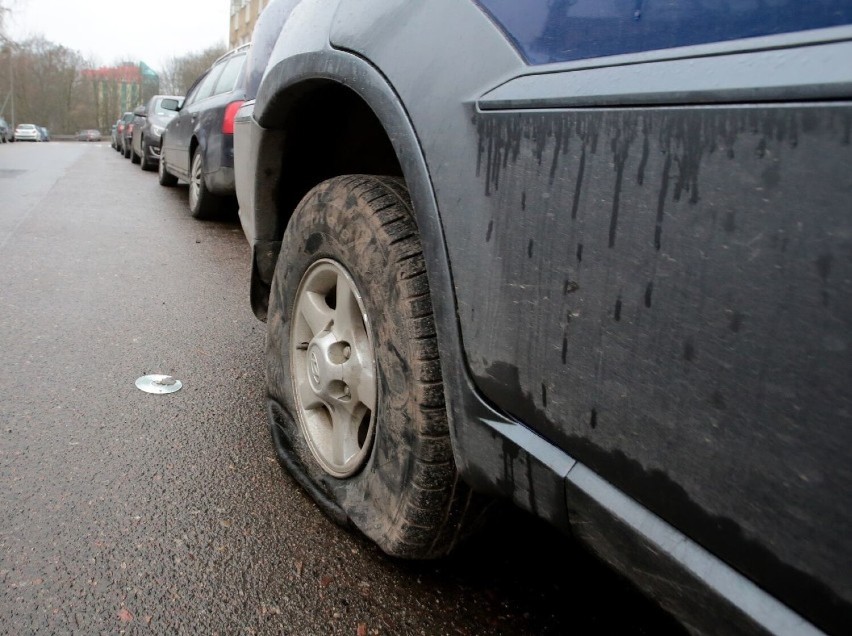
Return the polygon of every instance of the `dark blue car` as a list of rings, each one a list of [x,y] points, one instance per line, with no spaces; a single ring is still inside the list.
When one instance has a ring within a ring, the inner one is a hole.
[[[251,300],[256,316],[267,321],[268,414],[280,460],[333,519],[351,523],[391,555],[418,558],[444,555],[476,524],[491,497],[505,497],[584,541],[693,630],[707,633],[848,634],[852,625],[852,38],[852,1],[490,0],[274,0],[255,29],[235,138],[239,214],[253,253]]]
[[[243,101],[243,72],[248,46],[243,46],[233,50],[220,58],[190,87],[182,104],[174,100],[165,100],[162,105],[175,108],[177,114],[168,123],[160,139],[159,181],[162,186],[173,186],[181,178],[189,183],[189,209],[193,217],[203,219],[215,214],[232,203],[235,195],[233,134],[234,118]]]

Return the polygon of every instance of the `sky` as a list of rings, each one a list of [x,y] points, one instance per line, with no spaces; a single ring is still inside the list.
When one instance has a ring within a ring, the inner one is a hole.
[[[139,0],[134,2],[109,0],[6,0],[5,5],[11,9],[11,14],[7,16],[7,32],[14,40],[22,40],[32,36],[40,35],[53,42],[78,51],[97,65],[109,65],[122,60],[142,61],[159,72],[170,58],[202,50],[214,45],[226,45],[229,31],[229,0]]]

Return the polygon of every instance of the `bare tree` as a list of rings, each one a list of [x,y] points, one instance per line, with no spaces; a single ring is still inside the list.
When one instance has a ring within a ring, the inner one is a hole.
[[[13,42],[2,31],[3,19],[9,16],[12,0],[0,0],[0,111],[5,101],[10,101],[14,86],[15,121],[46,126],[56,133],[71,133],[86,128],[107,129],[127,106],[127,90],[119,94],[119,89],[132,89],[131,107],[157,92],[184,95],[193,82],[209,68],[228,49],[223,45],[212,46],[202,51],[171,59],[158,76],[143,64],[132,62],[108,68],[96,68],[78,52],[39,37],[20,42]]]
[[[75,103],[79,100],[80,72],[86,62],[78,52],[37,37],[12,45],[7,43],[9,64],[0,65],[0,86],[11,86],[10,74],[14,74],[14,86],[17,121],[33,123],[47,127],[57,132],[72,132],[76,126],[75,115],[80,115],[80,110]]]
[[[0,1],[0,64],[8,58],[9,64],[11,70],[12,58],[11,40],[7,37],[5,30],[6,19],[11,10],[7,5],[7,1]],[[4,82],[0,87],[0,118],[4,114],[6,105],[11,97],[11,84]],[[11,82],[11,77],[7,75],[6,81]]]
[[[0,39],[4,41],[6,40],[5,29],[5,23],[7,14],[11,12],[11,10],[6,1],[0,1]]]
[[[185,95],[188,90],[198,77],[202,75],[216,60],[227,52],[227,48],[223,45],[214,45],[202,51],[188,54],[178,57],[173,57],[167,61],[160,73],[160,87],[164,94]]]

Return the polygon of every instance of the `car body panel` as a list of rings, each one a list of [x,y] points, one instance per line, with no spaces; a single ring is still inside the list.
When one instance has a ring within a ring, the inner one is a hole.
[[[808,2],[783,1],[771,3],[759,2],[657,2],[640,0],[528,0],[522,3],[511,0],[477,0],[517,47],[528,63],[535,65],[674,48],[832,27],[852,23],[852,7],[844,0],[812,0]]]
[[[851,37],[847,27],[700,44],[676,49],[627,51],[617,56],[531,67],[519,38],[507,36],[473,1],[437,0],[428,4],[380,0],[341,0],[330,23],[328,4],[304,0],[289,12],[254,103],[245,105],[238,118],[240,216],[254,250],[254,277],[266,284],[283,228],[262,170],[278,175],[271,153],[281,141],[282,113],[301,82],[332,78],[358,92],[380,118],[396,150],[412,195],[429,268],[457,461],[465,479],[561,525],[569,508],[577,532],[608,559],[638,570],[627,574],[671,599],[667,606],[687,622],[720,620],[739,629],[797,633],[817,627],[837,632],[850,623],[850,442],[850,263],[848,259],[850,228],[850,66],[842,64]],[[656,565],[673,585],[642,574],[655,563],[618,547],[670,554]],[[775,624],[764,610],[774,597],[795,610]],[[694,557],[705,572],[722,572],[715,587],[689,564]],[[662,548],[673,532],[682,538],[680,550]],[[662,528],[651,538],[641,534],[641,526]]]

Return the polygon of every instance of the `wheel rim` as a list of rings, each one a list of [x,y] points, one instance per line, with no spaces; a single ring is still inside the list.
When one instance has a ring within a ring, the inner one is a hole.
[[[311,265],[302,278],[294,305],[290,344],[291,373],[297,405],[299,423],[313,455],[324,471],[337,478],[349,477],[361,469],[369,456],[374,435],[376,399],[375,360],[369,324],[362,302],[362,297],[349,273],[337,262],[323,258]]]
[[[197,206],[199,200],[202,175],[202,164],[200,152],[197,152],[193,158],[189,188],[189,197],[190,207],[194,210]]]

